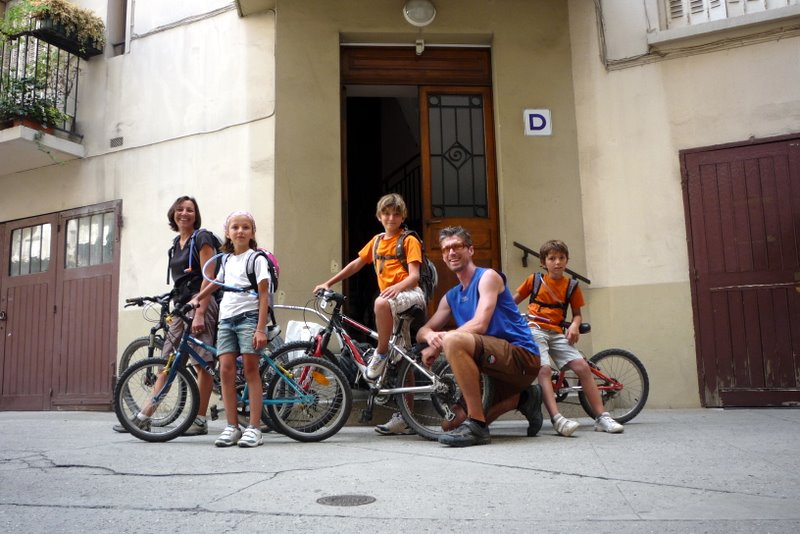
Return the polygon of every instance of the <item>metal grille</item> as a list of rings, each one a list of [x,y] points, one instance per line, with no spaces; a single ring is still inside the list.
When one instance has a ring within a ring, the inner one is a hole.
[[[0,101],[3,116],[32,119],[46,126],[74,134],[77,114],[78,83],[80,58],[30,34],[24,33],[0,42]]]
[[[487,179],[482,95],[433,94],[428,97],[430,138],[431,184],[432,212],[434,217],[455,217],[484,218],[488,216]]]

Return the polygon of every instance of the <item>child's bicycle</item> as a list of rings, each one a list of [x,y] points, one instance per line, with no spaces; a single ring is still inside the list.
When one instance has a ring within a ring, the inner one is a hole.
[[[390,338],[390,359],[381,376],[375,381],[366,379],[368,359],[373,347],[353,340],[344,327],[351,327],[368,335],[373,339],[377,339],[377,332],[341,313],[346,296],[330,290],[321,290],[316,295],[315,308],[277,305],[276,309],[302,310],[320,318],[328,324],[308,341],[289,342],[277,349],[273,356],[276,361],[290,361],[299,354],[306,361],[310,356],[314,359],[333,362],[343,369],[354,386],[368,391],[366,407],[361,414],[361,422],[371,422],[374,404],[385,405],[393,400],[408,425],[424,438],[436,440],[443,432],[440,424],[455,417],[451,407],[460,401],[461,393],[451,369],[443,355],[439,356],[429,369],[421,363],[418,347],[405,347],[403,329],[409,327],[415,316],[415,311],[404,313],[399,317],[398,326]],[[493,392],[491,378],[481,374],[481,388],[484,407],[488,408]],[[334,335],[343,349],[335,356],[330,347]],[[326,309],[332,303],[332,312]],[[415,310],[421,314],[425,310]]]
[[[218,371],[215,348],[204,343],[190,334],[190,328],[185,328],[176,352],[166,358],[149,358],[133,363],[120,377],[114,392],[115,409],[118,420],[134,436],[145,441],[158,442],[168,441],[183,434],[193,422],[198,413],[199,393],[195,379],[187,367],[190,358],[207,372],[217,375]],[[278,366],[269,353],[262,357],[262,376],[269,374],[270,380],[264,391],[264,405],[269,419],[262,414],[262,420],[282,433],[298,441],[321,441],[335,434],[347,422],[352,404],[352,393],[343,374],[335,365],[321,359],[299,358]],[[248,391],[245,384],[237,393],[240,410],[247,410]],[[174,318],[190,324],[191,320],[184,314],[191,308],[187,305],[172,312]],[[215,355],[213,363],[205,362],[193,347],[201,347]],[[152,392],[160,374],[167,377],[159,391]],[[155,409],[149,419],[142,420],[137,417],[143,410],[148,412]]]
[[[587,360],[595,381],[599,390],[604,408],[618,423],[623,424],[633,419],[643,409],[649,394],[649,379],[646,369],[638,358],[626,349],[610,348],[597,353]],[[560,370],[553,370],[552,383],[557,402],[564,402],[570,394],[577,393],[580,404],[585,412],[593,418],[599,414],[594,414],[576,375],[568,367]],[[530,326],[538,328],[537,322],[553,324],[546,318],[525,314]],[[588,323],[581,323],[580,334],[588,333],[592,328]],[[559,325],[563,328],[568,328],[570,323],[565,321]]]

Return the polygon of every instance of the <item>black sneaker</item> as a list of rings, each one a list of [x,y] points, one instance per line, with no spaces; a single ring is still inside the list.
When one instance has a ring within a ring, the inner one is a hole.
[[[443,444],[454,447],[464,447],[478,445],[488,444],[492,441],[487,427],[483,427],[473,420],[468,419],[461,423],[456,429],[439,436],[438,441]]]
[[[543,423],[542,404],[542,392],[539,383],[529,387],[521,393],[519,403],[517,409],[527,418],[529,425],[527,432],[527,436],[532,437],[537,435],[541,428]]]

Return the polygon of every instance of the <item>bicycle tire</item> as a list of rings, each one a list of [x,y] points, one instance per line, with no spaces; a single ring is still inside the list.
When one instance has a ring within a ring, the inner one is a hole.
[[[649,393],[649,379],[646,369],[638,358],[630,352],[623,349],[613,348],[601,351],[590,358],[589,362],[599,368],[605,375],[618,381],[623,384],[623,389],[618,391],[608,390],[600,390],[601,398],[604,408],[614,420],[621,424],[627,423],[640,413],[646,403]],[[583,391],[579,391],[578,395],[581,406],[588,415],[594,418],[598,414],[593,414],[590,404]],[[609,384],[593,374],[596,385],[601,386]]]
[[[314,402],[306,404],[290,401],[298,395],[282,375],[275,374],[268,387],[268,399],[274,400],[284,399],[288,402],[267,405],[270,419],[279,432],[297,441],[304,442],[316,442],[324,440],[336,434],[348,420],[352,407],[352,392],[343,373],[336,365],[318,357],[298,357],[292,359],[283,366],[287,377],[291,377],[300,388],[314,393]]]
[[[145,429],[133,424],[133,420],[142,408],[152,397],[152,387],[168,362],[165,358],[149,358],[133,363],[121,376],[115,388],[114,397],[115,412],[120,423],[136,438],[150,442],[165,442],[181,435],[191,426],[197,416],[199,405],[199,394],[197,385],[191,374],[184,368],[178,369],[175,378],[168,391],[157,407],[150,419],[149,429]]]
[[[440,392],[411,394],[395,394],[395,401],[406,423],[422,437],[429,440],[437,440],[444,432],[441,426],[445,417],[444,406],[451,406],[461,400],[461,391],[456,381],[451,368],[444,355],[440,354],[431,366],[431,370],[440,378],[445,386],[445,390]],[[414,386],[428,385],[432,382],[405,358],[400,365],[397,375],[397,385],[409,384],[412,374]],[[489,376],[481,374],[481,391],[484,410],[488,410],[493,394],[493,382]]]
[[[162,357],[162,352],[164,340],[161,336],[156,336],[154,351],[150,352],[150,336],[142,336],[135,339],[126,346],[120,358],[117,374],[120,375],[134,362],[150,357]]]

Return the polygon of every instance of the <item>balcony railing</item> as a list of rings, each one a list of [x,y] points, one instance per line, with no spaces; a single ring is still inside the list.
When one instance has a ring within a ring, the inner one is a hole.
[[[25,32],[0,41],[0,119],[7,121],[15,116],[22,120],[25,116],[78,140],[82,137],[76,130],[76,124],[78,113],[78,95],[80,64],[80,58],[74,53],[67,51],[36,36],[31,32]]]

